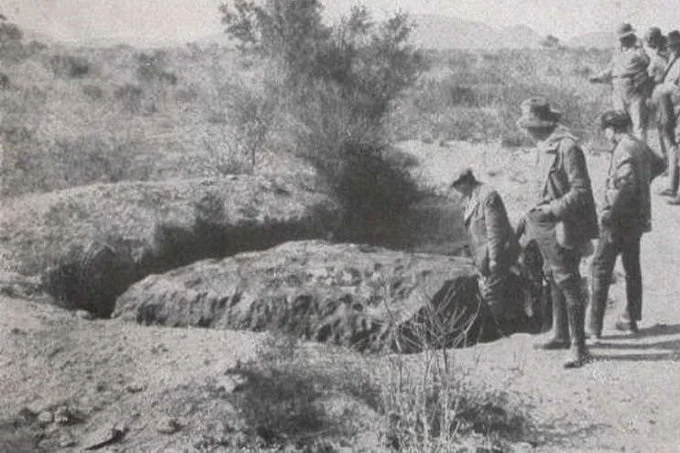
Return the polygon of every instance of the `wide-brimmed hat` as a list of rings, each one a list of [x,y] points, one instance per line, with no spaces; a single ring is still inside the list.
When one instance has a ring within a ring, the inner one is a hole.
[[[622,39],[628,36],[631,36],[635,34],[635,30],[634,29],[630,23],[622,23],[618,25],[616,29],[616,33],[619,39]]]
[[[450,185],[453,187],[465,182],[470,182],[472,183],[476,181],[473,171],[472,167],[464,167],[454,172],[454,177]]]
[[[522,102],[521,107],[522,113],[517,122],[518,126],[525,129],[536,128],[546,128],[555,126],[561,117],[561,112],[552,109],[547,99],[543,97],[532,97]]]
[[[680,47],[680,31],[676,30],[672,30],[674,31],[669,32],[667,38],[667,46],[670,47]]]
[[[645,33],[644,37],[644,41],[648,44],[653,46],[657,46],[664,42],[664,37],[660,28],[655,26],[651,26]]]
[[[608,110],[601,115],[599,119],[600,124],[600,129],[603,130],[607,128],[612,127],[616,130],[625,130],[631,126],[631,120],[629,116],[625,111],[619,110]]]

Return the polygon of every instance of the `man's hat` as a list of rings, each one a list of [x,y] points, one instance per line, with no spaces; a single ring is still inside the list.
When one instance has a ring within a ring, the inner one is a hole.
[[[625,111],[617,110],[610,110],[603,113],[600,117],[600,129],[604,130],[605,129],[611,127],[617,130],[622,130],[626,129],[631,126],[631,121],[629,115]]]
[[[525,129],[536,128],[546,128],[555,126],[561,117],[561,113],[557,111],[552,110],[547,99],[543,97],[534,97],[526,100],[521,104],[522,115],[517,122],[518,126]]]
[[[644,41],[651,45],[656,45],[662,42],[664,38],[660,28],[655,26],[651,26],[646,32],[644,36]]]
[[[667,42],[667,46],[670,47],[680,47],[680,31],[676,30],[674,30],[668,33]]]
[[[619,39],[622,39],[628,36],[631,36],[635,34],[635,30],[634,29],[630,23],[623,23],[619,25],[618,25],[616,29],[616,33]]]
[[[449,184],[453,187],[465,182],[470,182],[472,183],[476,181],[476,179],[473,173],[473,169],[470,167],[465,167],[455,172],[453,181]]]

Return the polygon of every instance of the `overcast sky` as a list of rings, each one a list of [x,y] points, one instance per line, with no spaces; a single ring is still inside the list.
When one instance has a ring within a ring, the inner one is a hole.
[[[124,38],[139,43],[174,41],[184,42],[221,32],[217,7],[224,0],[0,0],[0,11],[22,26],[61,40],[76,41],[111,38]],[[438,14],[485,22],[494,26],[526,24],[543,34],[552,33],[563,39],[589,32],[611,29],[619,22],[628,20],[641,30],[652,24],[660,25],[664,31],[680,27],[680,0],[497,0],[493,1],[467,0],[362,0],[378,17],[398,10],[416,14]],[[353,3],[361,3],[361,0],[324,0],[328,17],[335,17],[347,11]]]

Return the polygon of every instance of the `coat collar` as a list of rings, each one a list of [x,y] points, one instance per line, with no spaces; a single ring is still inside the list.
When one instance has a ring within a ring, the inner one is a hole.
[[[479,189],[482,185],[477,185],[472,192],[470,196],[467,201],[464,214],[464,222],[467,224],[474,213],[476,209],[480,202],[479,197]]]
[[[570,139],[577,142],[577,138],[573,135],[569,129],[562,125],[558,125],[550,136],[546,139],[538,143],[538,147],[539,151],[544,152],[550,154],[556,154],[562,140],[565,139]]]

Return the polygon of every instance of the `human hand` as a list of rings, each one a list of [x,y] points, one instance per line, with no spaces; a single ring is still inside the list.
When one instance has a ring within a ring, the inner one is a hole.
[[[611,213],[610,211],[604,211],[601,216],[600,221],[600,225],[605,228],[611,226],[612,222]]]
[[[497,261],[493,259],[490,259],[488,264],[489,272],[492,273],[496,272],[498,270],[499,266]]]
[[[518,238],[520,238],[525,234],[526,230],[527,217],[528,216],[524,215],[519,219],[517,226],[515,230],[516,236]]]
[[[539,205],[532,209],[529,214],[532,218],[539,222],[546,222],[555,220],[555,217],[551,210],[545,205]]]

